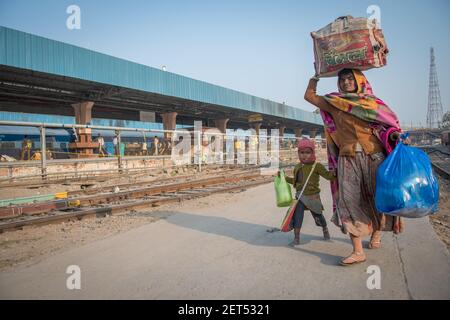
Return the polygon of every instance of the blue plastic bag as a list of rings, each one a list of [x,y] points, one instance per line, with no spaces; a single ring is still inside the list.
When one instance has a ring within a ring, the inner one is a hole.
[[[385,214],[405,217],[410,218],[419,218],[436,212],[438,208],[439,194],[439,184],[433,173],[430,161],[426,153],[417,148],[408,146],[400,142],[393,151],[378,168],[377,174],[375,204],[378,211]]]

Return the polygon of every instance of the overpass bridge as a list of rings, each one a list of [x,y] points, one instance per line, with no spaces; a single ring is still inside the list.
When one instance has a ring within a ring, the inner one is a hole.
[[[205,126],[216,127],[223,132],[228,128],[254,128],[258,133],[260,128],[280,128],[280,135],[293,132],[297,136],[304,134],[315,135],[323,130],[323,124],[319,114],[314,113],[237,91],[101,53],[58,41],[0,26],[0,113],[17,112],[66,116],[75,116],[77,124],[89,124],[93,118],[100,118],[155,122],[163,123],[164,130],[174,130],[177,124],[193,124],[193,120],[201,120]],[[91,141],[88,133],[85,138]]]

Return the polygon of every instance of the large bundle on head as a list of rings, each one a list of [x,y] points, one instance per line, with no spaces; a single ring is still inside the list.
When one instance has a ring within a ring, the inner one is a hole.
[[[320,30],[311,33],[314,42],[315,64],[316,73],[322,77],[327,77],[336,76],[339,71],[345,68],[350,68],[364,70],[381,67],[387,64],[386,57],[388,51],[382,31],[379,27],[378,22],[374,19],[360,18],[354,18],[351,16],[345,16],[337,19]]]

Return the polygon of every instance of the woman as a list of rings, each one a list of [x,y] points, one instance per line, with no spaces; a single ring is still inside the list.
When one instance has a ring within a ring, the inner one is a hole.
[[[333,216],[332,221],[345,233],[349,232],[353,247],[353,252],[347,257],[341,260],[342,265],[350,265],[367,261],[362,244],[362,237],[371,235],[369,249],[381,248],[381,231],[392,231],[397,234],[403,231],[401,218],[383,215],[377,212],[374,201],[376,172],[378,167],[395,146],[399,138],[401,130],[396,115],[384,102],[373,95],[371,86],[360,70],[344,69],[338,75],[338,84],[339,92],[320,96],[316,95],[316,89],[319,78],[315,76],[311,79],[305,94],[305,99],[319,108],[324,122],[327,142],[328,156],[330,170],[337,170],[337,181],[332,181],[333,209]]]

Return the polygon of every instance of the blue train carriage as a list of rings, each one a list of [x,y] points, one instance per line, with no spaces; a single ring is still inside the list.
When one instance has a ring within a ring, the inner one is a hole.
[[[121,131],[120,138],[121,136],[121,155],[126,156],[136,156],[159,155],[170,155],[171,144],[170,140],[164,138],[163,133],[157,133],[134,131]],[[105,142],[105,150],[108,156],[114,156],[115,153],[113,140],[116,132],[108,130],[92,130],[92,137],[93,141],[97,140],[99,134],[102,136]],[[157,146],[155,146],[155,136],[157,139]],[[157,147],[158,152],[154,151]]]
[[[33,127],[11,126],[0,126],[0,154],[8,156],[18,160],[30,160],[36,153],[40,153],[41,145],[39,128]],[[55,159],[61,159],[68,158],[67,154],[68,152],[68,144],[70,140],[70,134],[64,129],[52,129],[46,128],[46,147],[48,151],[47,154],[48,158]],[[23,155],[23,144],[25,139],[29,139],[31,142],[30,158],[27,151]]]
[[[39,128],[34,127],[12,126],[0,126],[0,154],[8,156],[18,160],[29,160],[28,152],[23,153],[23,145],[25,138],[31,141],[30,159],[35,154],[40,152],[41,145]],[[144,133],[137,131],[121,131],[121,138],[122,145],[121,149],[122,155],[139,155],[170,154],[171,145],[169,141],[165,139],[162,133]],[[47,159],[67,159],[77,151],[69,149],[69,143],[76,141],[77,137],[76,133],[73,129],[69,128],[54,129],[46,128],[46,137]],[[105,156],[115,156],[113,140],[116,133],[112,130],[100,130],[92,129],[92,136],[93,142],[97,139],[99,134],[103,137],[105,144],[104,148]],[[155,135],[158,139],[158,152],[155,154]],[[146,148],[144,146],[145,142]]]

